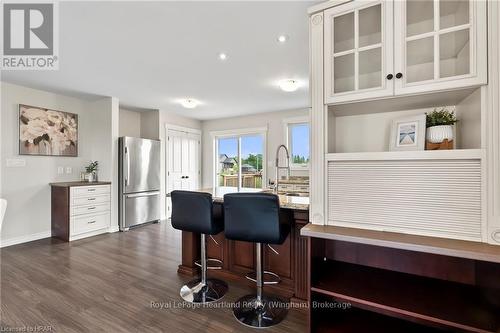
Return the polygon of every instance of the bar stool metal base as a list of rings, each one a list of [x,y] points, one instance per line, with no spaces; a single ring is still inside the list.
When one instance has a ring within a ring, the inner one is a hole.
[[[254,328],[266,328],[280,323],[286,316],[288,311],[287,308],[287,302],[275,297],[262,296],[260,304],[258,303],[256,295],[248,295],[241,298],[236,302],[233,310],[233,314],[238,321],[244,325]]]
[[[210,279],[206,279],[206,285],[202,284],[201,279],[196,279],[189,282],[181,288],[180,295],[184,301],[192,303],[198,303],[202,304],[215,302],[221,299],[226,293],[228,289],[228,285],[224,281],[216,279],[212,279],[208,278]]]

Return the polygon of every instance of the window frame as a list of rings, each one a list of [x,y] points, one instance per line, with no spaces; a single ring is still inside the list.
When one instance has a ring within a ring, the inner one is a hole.
[[[309,117],[306,116],[302,117],[297,117],[285,119],[283,122],[284,126],[284,130],[285,138],[286,145],[289,150],[290,156],[289,164],[291,170],[310,170],[310,153],[309,156],[309,162],[305,164],[297,164],[293,163],[292,144],[292,140],[290,128],[291,125],[306,124],[309,126],[309,146],[311,141],[311,130],[310,121]],[[310,152],[310,146],[309,148],[309,154]]]
[[[267,136],[268,128],[267,127],[249,128],[215,131],[210,132],[213,144],[213,158],[212,181],[213,187],[215,190],[218,186],[218,177],[217,173],[218,167],[218,158],[219,154],[218,147],[218,139],[225,138],[236,138],[238,142],[238,164],[239,168],[238,173],[238,191],[242,190],[242,181],[241,142],[241,138],[245,136],[262,135],[263,139],[263,146],[262,183],[262,187],[263,189],[267,187],[267,150],[268,140]]]

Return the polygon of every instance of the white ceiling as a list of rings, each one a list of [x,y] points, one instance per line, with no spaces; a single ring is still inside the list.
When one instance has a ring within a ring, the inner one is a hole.
[[[220,2],[205,1],[193,2],[60,2],[60,69],[56,71],[3,71],[1,80],[54,91],[81,94],[92,94],[118,97],[122,105],[135,108],[164,109],[189,117],[200,119],[209,119],[271,111],[308,107],[308,18],[306,10],[314,2],[298,1],[281,1],[277,2],[257,1],[230,1]],[[299,80],[305,85],[295,92],[289,93],[281,92],[276,82],[287,77]],[[184,109],[175,101],[187,97],[198,99],[203,104],[194,109]],[[276,38],[282,34],[289,35],[289,40],[284,44],[277,43]],[[227,53],[228,59],[223,63],[217,58],[220,52]]]

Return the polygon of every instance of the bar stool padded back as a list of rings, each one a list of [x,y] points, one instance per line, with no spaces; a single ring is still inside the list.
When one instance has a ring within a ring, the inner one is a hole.
[[[196,233],[213,235],[217,234],[223,230],[224,226],[222,216],[214,216],[212,195],[208,193],[175,190],[171,192],[172,208],[171,220],[173,228]]]
[[[222,212],[220,207],[214,215],[212,195],[207,193],[175,190],[171,192],[172,210],[171,220],[172,226],[176,229],[200,234],[200,264],[196,263],[201,269],[201,278],[196,279],[189,282],[181,288],[180,293],[181,297],[186,301],[194,303],[207,303],[214,302],[222,298],[228,289],[227,284],[223,281],[217,279],[207,278],[207,269],[220,269],[220,267],[209,267],[207,263],[211,261],[221,262],[215,259],[207,259],[206,250],[206,235],[215,235],[221,232],[224,227],[224,222]]]
[[[289,232],[289,224],[281,223],[279,211],[280,209],[278,196],[268,193],[234,193],[224,195],[224,207],[226,224],[224,232],[226,237],[235,240],[272,244],[282,244],[286,238]]]
[[[269,327],[277,324],[283,320],[287,313],[287,302],[275,297],[263,295],[264,277],[265,273],[273,275],[279,279],[278,275],[263,270],[263,244],[282,244],[289,233],[289,223],[281,223],[281,218],[288,215],[280,213],[279,196],[268,193],[235,193],[224,195],[224,201],[225,237],[230,239],[255,243],[256,248],[255,273],[255,280],[248,275],[247,278],[256,282],[256,295],[246,295],[236,301],[233,311],[235,318],[244,325],[259,328]],[[268,284],[279,282],[268,282]]]

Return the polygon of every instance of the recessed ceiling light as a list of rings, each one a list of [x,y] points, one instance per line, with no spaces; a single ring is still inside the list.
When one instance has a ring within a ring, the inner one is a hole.
[[[289,39],[288,35],[281,35],[277,38],[278,42],[283,43],[284,43]]]
[[[281,89],[286,92],[291,92],[295,91],[299,88],[299,84],[300,85],[298,81],[293,79],[289,79],[278,82]]]
[[[197,107],[200,103],[200,102],[196,100],[191,98],[187,98],[180,101],[180,103],[183,107],[191,109]]]
[[[220,53],[219,55],[219,59],[223,61],[227,59],[227,54],[224,53]]]

